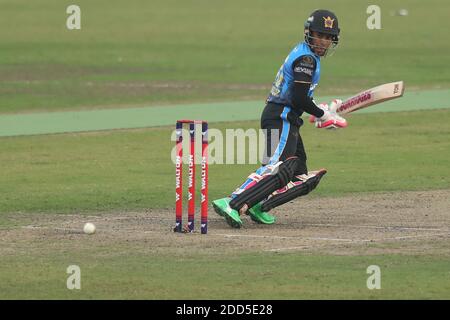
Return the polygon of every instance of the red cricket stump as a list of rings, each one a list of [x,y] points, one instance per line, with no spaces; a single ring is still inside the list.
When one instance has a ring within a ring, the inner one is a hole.
[[[208,159],[207,155],[208,149],[208,137],[207,133],[208,127],[207,122],[198,120],[178,120],[176,124],[176,205],[176,224],[174,230],[176,232],[194,232],[195,206],[195,164],[195,135],[196,125],[202,125],[202,149],[201,172],[201,206],[200,210],[201,216],[201,234],[207,234],[208,204]],[[183,210],[182,201],[183,194],[182,177],[183,172],[182,167],[183,156],[182,135],[183,124],[189,124],[190,145],[190,149],[188,166],[189,170],[188,175],[188,204],[187,208],[188,214],[188,225],[183,229],[182,222],[182,214]]]
[[[183,138],[182,133],[182,123],[177,121],[176,126],[176,163],[175,161],[176,172],[176,223],[174,231],[178,232],[182,232],[182,197],[183,193],[182,178],[182,159],[183,153],[182,142]]]
[[[206,235],[207,231],[208,206],[208,125],[205,121],[202,124],[202,152],[201,175],[201,233]]]
[[[189,232],[193,232],[194,228],[195,208],[195,123],[189,123],[190,143],[189,167],[188,184],[188,224]]]

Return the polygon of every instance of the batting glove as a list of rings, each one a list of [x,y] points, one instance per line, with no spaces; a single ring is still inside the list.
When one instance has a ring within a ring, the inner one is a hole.
[[[326,110],[327,110],[331,113],[336,113],[336,111],[342,104],[342,100],[340,99],[333,99],[329,106],[325,103],[320,104],[319,107],[320,108],[325,111]],[[313,123],[318,120],[314,115],[310,115],[309,120],[310,123]]]
[[[332,101],[331,105],[329,106],[326,104],[319,104],[318,108],[321,108],[324,112],[323,116],[319,118],[315,118],[314,122],[316,127],[319,128],[334,129],[347,127],[347,121],[343,118],[336,114],[336,110],[341,105],[342,101],[340,103],[338,99]]]

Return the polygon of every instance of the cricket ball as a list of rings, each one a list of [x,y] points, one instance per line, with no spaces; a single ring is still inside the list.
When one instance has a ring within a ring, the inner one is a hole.
[[[96,228],[94,224],[92,223],[87,223],[85,224],[83,229],[84,233],[89,234],[94,234],[96,230]]]

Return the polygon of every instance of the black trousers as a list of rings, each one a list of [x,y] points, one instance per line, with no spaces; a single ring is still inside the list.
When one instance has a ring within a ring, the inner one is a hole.
[[[297,156],[299,160],[295,175],[307,174],[307,157],[302,139],[300,133],[300,127],[303,123],[302,119],[288,107],[272,103],[268,103],[265,107],[261,117],[261,128],[265,131],[266,144],[265,142],[266,149],[264,154],[263,165],[273,164],[279,161],[283,161],[292,156]]]

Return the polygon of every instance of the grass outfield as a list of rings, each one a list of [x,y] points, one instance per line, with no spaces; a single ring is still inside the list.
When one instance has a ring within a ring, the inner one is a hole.
[[[274,254],[248,253],[236,255],[214,256],[194,253],[184,256],[175,257],[162,254],[145,256],[138,256],[110,247],[110,251],[120,251],[112,257],[104,257],[105,247],[102,251],[74,252],[59,255],[47,254],[39,256],[4,257],[0,266],[0,299],[184,299],[331,299],[450,299],[450,286],[448,281],[442,281],[448,277],[448,260],[438,256],[405,256],[401,255],[353,256],[332,256],[288,254]],[[82,268],[81,290],[67,290],[65,268],[74,262]],[[382,271],[381,290],[367,290],[366,281],[369,276],[366,272],[367,266],[377,264]]]
[[[0,299],[449,299],[448,272],[449,254],[447,236],[442,235],[425,242],[420,237],[417,242],[370,243],[362,246],[347,244],[350,255],[316,251],[285,253],[245,249],[227,253],[227,248],[233,248],[233,240],[214,237],[218,222],[211,223],[210,235],[194,237],[166,232],[162,234],[163,246],[152,243],[153,231],[137,232],[132,228],[122,230],[119,221],[134,220],[133,211],[143,212],[150,208],[174,208],[174,168],[169,156],[174,143],[170,141],[171,126],[150,129],[0,138],[0,175],[2,179],[0,186],[0,236],[2,240],[0,272]],[[449,127],[435,124],[449,122],[450,110],[440,110],[391,113],[355,114],[349,117],[350,127],[334,132],[316,129],[305,123],[303,134],[309,153],[310,168],[327,167],[329,172],[318,188],[309,196],[324,200],[318,206],[327,206],[326,198],[334,195],[409,190],[449,189]],[[256,166],[252,165],[210,165],[210,199],[229,193]],[[108,214],[123,212],[109,230],[101,230],[91,238],[63,228],[74,214],[82,213],[87,221],[100,213]],[[73,264],[80,265],[82,272],[82,290],[68,290],[66,268]],[[382,269],[381,290],[368,290],[366,268],[374,263]],[[256,128],[257,122],[218,123],[216,128]],[[54,219],[53,213],[62,213],[60,222],[49,228],[33,229],[41,224],[40,219]],[[177,254],[169,253],[187,242],[196,243],[196,250],[179,249]],[[283,237],[283,225],[275,225],[270,230]],[[167,210],[164,223],[173,221],[173,210]],[[425,227],[445,229],[436,225],[438,220],[429,220]],[[296,228],[300,238],[306,227],[301,225]],[[408,226],[409,216],[403,216],[401,225]],[[354,229],[348,229],[343,236],[350,237]],[[150,224],[143,224],[144,231],[153,223],[149,214]],[[368,256],[357,251],[372,250]],[[327,214],[322,214],[325,223],[329,222]],[[378,223],[376,213],[371,224]],[[379,228],[390,224],[383,220]],[[425,210],[419,217],[428,216]],[[211,211],[211,219],[217,218]]]
[[[48,212],[65,213],[174,207],[174,165],[170,159],[170,153],[175,144],[170,139],[173,128],[154,128],[152,129],[112,131],[107,132],[4,138],[0,139],[0,162],[5,165],[0,167],[1,185],[0,212]],[[350,126],[344,130],[333,132],[315,129],[307,122],[303,128],[303,135],[309,157],[310,170],[325,167],[330,171],[312,196],[344,195],[349,193],[406,190],[446,189],[450,187],[448,160],[450,156],[449,127],[438,123],[447,123],[450,116],[450,110],[435,110],[424,112],[385,113],[360,115],[354,114],[349,119]],[[225,196],[235,189],[257,165],[210,165],[210,199]],[[258,122],[220,123],[213,127],[223,130],[231,128],[258,128]]]
[[[65,28],[67,1],[42,0],[38,1],[7,0],[2,2],[0,29],[2,54],[0,58],[0,113],[65,110],[72,109],[122,107],[155,104],[159,105],[185,102],[227,101],[265,99],[278,68],[290,50],[301,38],[304,20],[316,7],[326,7],[334,10],[338,15],[342,31],[341,43],[335,55],[323,61],[321,82],[316,95],[345,94],[378,84],[403,79],[409,88],[450,88],[450,69],[442,67],[450,64],[450,45],[444,32],[450,28],[448,17],[450,2],[439,0],[377,0],[382,12],[382,30],[369,31],[366,27],[366,10],[370,2],[357,0],[301,2],[293,0],[272,1],[250,0],[244,2],[235,0],[219,1],[132,0],[128,1],[84,0],[77,1],[82,13],[81,30],[71,32]],[[390,15],[401,7],[409,10],[409,16]]]

